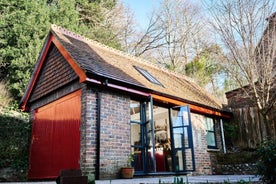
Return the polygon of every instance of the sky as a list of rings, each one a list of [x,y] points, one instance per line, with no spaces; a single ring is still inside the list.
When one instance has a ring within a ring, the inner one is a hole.
[[[161,0],[119,0],[119,2],[121,2],[125,4],[125,5],[130,7],[130,9],[134,12],[135,16],[135,18],[142,27],[146,27],[148,22],[147,20],[150,15],[151,11],[155,8],[157,8],[160,1]]]
[[[153,10],[158,8],[159,4],[164,0],[119,0],[119,2],[121,2],[125,5],[129,7],[134,13],[135,14],[135,18],[142,28],[146,28],[147,27],[148,19],[150,18],[148,18]],[[201,1],[203,0],[192,0],[191,2],[199,4],[203,3]],[[204,0],[207,2],[209,2],[209,0]]]

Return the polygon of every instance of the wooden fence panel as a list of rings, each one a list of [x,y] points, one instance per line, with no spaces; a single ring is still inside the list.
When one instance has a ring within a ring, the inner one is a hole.
[[[257,149],[260,144],[267,136],[266,126],[265,125],[262,116],[256,107],[242,107],[237,108],[230,108],[233,113],[233,118],[230,122],[237,126],[238,134],[238,138],[236,144],[239,148],[244,149]],[[270,112],[269,116],[271,121],[274,125],[274,129],[276,126],[276,107],[274,107]]]

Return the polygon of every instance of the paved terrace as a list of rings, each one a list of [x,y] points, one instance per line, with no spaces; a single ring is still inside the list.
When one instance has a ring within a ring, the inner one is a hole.
[[[205,176],[178,176],[179,178],[182,177],[185,184],[187,180],[189,184],[196,184],[202,183],[200,184],[207,183],[211,184],[218,183],[236,183],[242,181],[250,182],[255,182],[259,181],[259,177],[252,175],[207,175]],[[153,178],[144,178],[124,179],[116,179],[109,181],[111,180],[96,180],[96,184],[159,184],[160,179],[162,184],[164,183],[169,184],[174,182],[174,177],[155,177]],[[16,182],[10,183],[12,182],[4,183],[0,183],[3,184],[56,184],[56,182],[54,181],[47,181],[43,182]]]

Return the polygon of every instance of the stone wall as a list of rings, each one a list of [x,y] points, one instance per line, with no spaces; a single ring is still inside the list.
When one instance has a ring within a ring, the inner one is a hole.
[[[256,164],[251,163],[247,163],[245,164],[220,164],[216,165],[214,172],[215,174],[228,175],[256,175],[257,173],[257,168]]]
[[[244,151],[242,152],[230,152],[225,154],[217,152],[217,153],[213,152],[211,155],[212,160],[212,164],[213,174],[222,175],[229,175],[242,174],[246,175],[247,174],[252,175],[256,174],[257,169],[256,162],[258,159],[258,154],[255,152],[248,152]]]

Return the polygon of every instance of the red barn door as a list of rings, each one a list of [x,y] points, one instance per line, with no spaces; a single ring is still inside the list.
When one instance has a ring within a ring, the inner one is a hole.
[[[80,129],[81,107],[81,103],[80,99],[81,91],[77,91],[49,104],[35,110],[32,132],[32,137],[30,151],[30,160],[28,178],[31,179],[56,178],[58,176],[61,169],[75,169],[79,168],[80,148]]]

